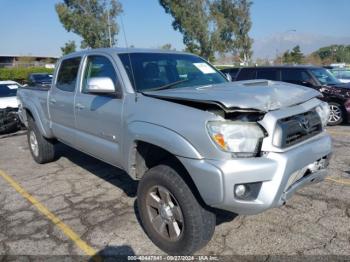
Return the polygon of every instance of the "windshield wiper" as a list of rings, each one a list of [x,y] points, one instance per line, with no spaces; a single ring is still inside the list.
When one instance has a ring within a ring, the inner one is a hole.
[[[188,81],[188,79],[181,79],[183,80],[179,80],[165,85],[159,87],[147,89],[143,91],[156,91],[168,89],[174,88],[175,86],[181,83]]]

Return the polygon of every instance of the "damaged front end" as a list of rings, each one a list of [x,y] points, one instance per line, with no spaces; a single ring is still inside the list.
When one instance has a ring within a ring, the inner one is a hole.
[[[9,108],[0,109],[0,134],[5,134],[17,131],[20,129],[21,129],[21,123],[17,111],[18,113],[18,109],[17,108],[13,108],[7,107]]]

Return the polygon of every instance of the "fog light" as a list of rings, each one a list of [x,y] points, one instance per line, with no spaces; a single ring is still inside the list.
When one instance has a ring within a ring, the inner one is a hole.
[[[235,195],[238,197],[243,197],[245,195],[246,191],[246,186],[244,185],[237,185],[235,188]]]

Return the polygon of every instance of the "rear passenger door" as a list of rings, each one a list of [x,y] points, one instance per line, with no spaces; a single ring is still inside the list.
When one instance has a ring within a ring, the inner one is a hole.
[[[55,136],[59,139],[68,144],[73,145],[75,144],[75,125],[74,102],[75,91],[77,84],[79,70],[81,59],[81,57],[74,57],[65,59],[60,63],[55,82],[52,87],[49,93],[49,111],[52,124],[52,129]]]
[[[115,166],[120,166],[121,162],[122,123],[122,110],[123,104],[121,84],[119,80],[120,79],[112,58],[103,54],[91,54],[85,58],[84,67],[82,71],[82,77],[81,86],[76,95],[75,105],[76,115],[77,145],[79,149]],[[95,94],[87,92],[87,84],[91,78],[110,78],[114,83],[116,94]]]

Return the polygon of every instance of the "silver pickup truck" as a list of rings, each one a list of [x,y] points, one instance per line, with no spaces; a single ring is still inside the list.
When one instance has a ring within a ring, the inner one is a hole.
[[[35,161],[41,164],[55,160],[55,143],[59,141],[126,171],[131,177],[138,180],[137,204],[143,227],[150,239],[161,249],[170,254],[190,254],[207,244],[213,234],[216,222],[215,211],[219,209],[241,214],[256,214],[282,205],[301,187],[324,179],[332,148],[330,136],[325,132],[329,111],[328,105],[317,98],[321,95],[313,89],[285,83],[262,80],[230,82],[209,63],[197,56],[180,52],[133,49],[98,49],[74,53],[64,57],[58,62],[50,90],[22,88],[18,91],[20,117],[28,128],[28,140],[30,151]]]

